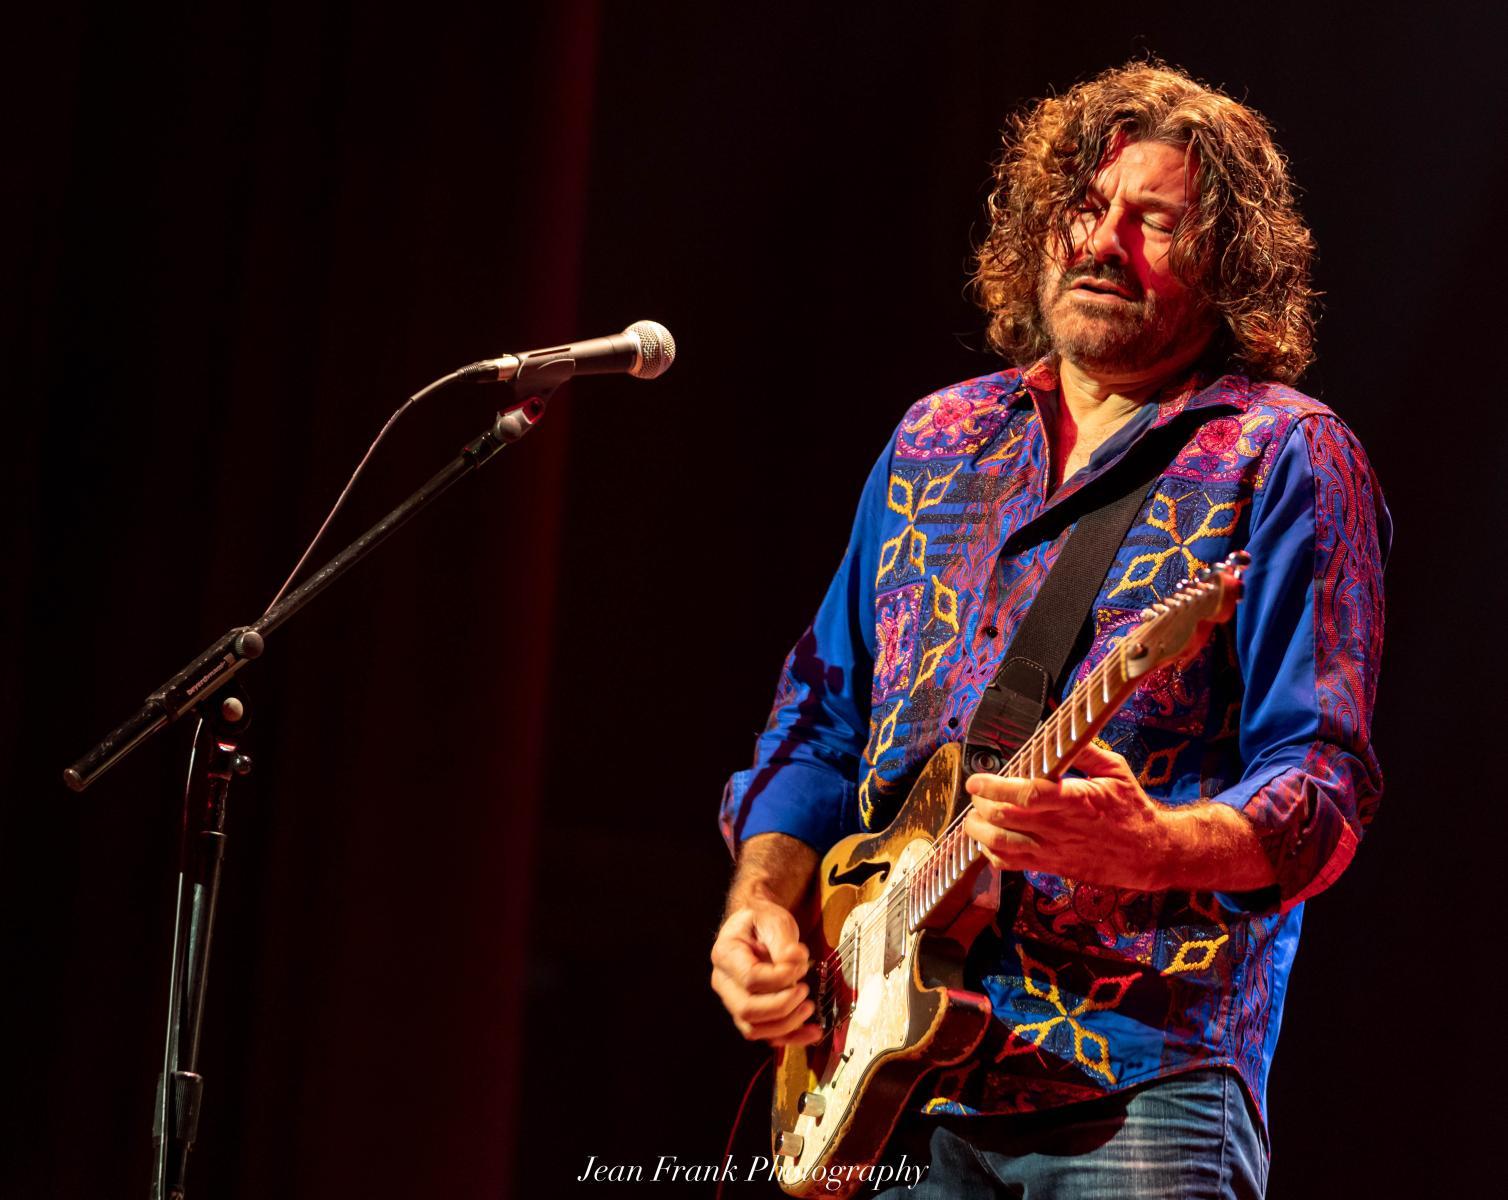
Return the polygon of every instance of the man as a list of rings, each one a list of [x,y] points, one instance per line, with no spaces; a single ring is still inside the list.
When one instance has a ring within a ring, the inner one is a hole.
[[[1008,130],[975,280],[995,348],[1017,366],[937,392],[911,408],[866,484],[847,554],[810,630],[791,653],[753,768],[734,777],[724,797],[723,825],[739,861],[713,954],[713,985],[743,1035],[779,1046],[818,1041],[799,921],[821,853],[844,834],[885,827],[933,750],[960,738],[1070,531],[1084,489],[1116,475],[1134,448],[1162,445],[1163,469],[1094,599],[1082,657],[1069,660],[1060,697],[1190,573],[1242,548],[1253,556],[1240,609],[1190,664],[1154,673],[1060,785],[975,774],[967,830],[999,869],[1025,874],[968,953],[969,982],[990,999],[994,1021],[972,1062],[925,1077],[898,1138],[927,1146],[934,1194],[1261,1196],[1266,1181],[1265,1088],[1304,901],[1333,881],[1349,861],[1381,791],[1368,733],[1379,661],[1387,513],[1361,447],[1328,408],[1288,387],[1311,361],[1314,295],[1308,282],[1312,245],[1264,119],[1249,109],[1166,68],[1132,63],[1039,104]]]

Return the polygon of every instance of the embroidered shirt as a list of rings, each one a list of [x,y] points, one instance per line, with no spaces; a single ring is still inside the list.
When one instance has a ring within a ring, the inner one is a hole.
[[[1138,614],[1196,571],[1243,547],[1253,556],[1239,610],[1188,665],[1153,672],[1101,735],[1130,765],[1147,794],[1170,806],[1210,800],[1238,808],[1255,824],[1278,881],[1260,893],[1131,892],[1030,871],[968,955],[969,983],[988,994],[996,1020],[970,1065],[934,1075],[919,1099],[930,1111],[1018,1112],[1089,1098],[1196,1067],[1229,1066],[1240,1074],[1260,1112],[1305,900],[1331,883],[1348,863],[1380,797],[1381,773],[1368,741],[1382,637],[1382,572],[1391,526],[1376,479],[1354,434],[1325,406],[1289,388],[1229,375],[1145,406],[1049,497],[1047,419],[1058,397],[1051,359],[947,387],[912,406],[864,486],[847,552],[813,622],[787,659],[753,766],[728,781],[720,819],[730,846],[762,832],[785,832],[823,852],[842,836],[887,825],[921,767],[941,744],[959,739],[1072,526],[1005,543],[1118,465],[1142,438],[1178,419],[1163,471],[1095,598],[1089,650],[1065,671],[1064,694],[1138,623]]]

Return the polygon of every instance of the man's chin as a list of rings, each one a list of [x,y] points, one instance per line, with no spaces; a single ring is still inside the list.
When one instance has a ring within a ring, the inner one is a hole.
[[[1172,348],[1154,325],[1150,326],[1141,313],[1113,309],[1106,306],[1104,311],[1086,312],[1083,306],[1074,306],[1067,312],[1062,305],[1048,324],[1048,332],[1054,351],[1062,358],[1087,372],[1137,372],[1154,366],[1162,359],[1168,357]]]
[[[1085,370],[1122,370],[1140,367],[1150,348],[1142,344],[1142,340],[1122,328],[1054,330],[1052,340],[1054,350],[1062,358]]]
[[[1142,362],[1140,357],[1125,351],[1088,351],[1070,346],[1054,348],[1059,357],[1089,375],[1136,372],[1145,368],[1148,364]]]

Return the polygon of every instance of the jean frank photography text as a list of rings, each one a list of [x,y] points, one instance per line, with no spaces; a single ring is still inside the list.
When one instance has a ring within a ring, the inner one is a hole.
[[[875,1189],[897,1184],[910,1188],[920,1182],[927,1170],[927,1164],[912,1162],[903,1153],[897,1161],[872,1164],[830,1164],[826,1167],[816,1166],[809,1171],[785,1160],[756,1154],[742,1158],[731,1155],[720,1161],[686,1161],[674,1155],[661,1155],[651,1162],[601,1162],[596,1155],[589,1156],[584,1169],[576,1178],[577,1183],[710,1183],[782,1182],[789,1184],[808,1180],[822,1190],[836,1192],[857,1182]]]

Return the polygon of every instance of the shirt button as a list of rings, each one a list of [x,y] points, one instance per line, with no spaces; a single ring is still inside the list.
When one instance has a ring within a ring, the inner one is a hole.
[[[949,728],[955,728],[959,725],[959,720],[956,716],[948,719],[947,724]]]
[[[986,625],[982,631],[985,636],[993,639],[999,635],[999,629],[994,625]]]

